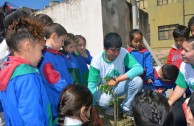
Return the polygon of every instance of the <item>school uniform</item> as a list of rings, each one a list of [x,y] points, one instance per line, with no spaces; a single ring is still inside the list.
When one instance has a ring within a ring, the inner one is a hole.
[[[57,50],[56,50],[49,48],[45,48],[45,49],[43,52],[43,56],[41,61],[40,62],[39,66],[40,74],[42,78],[42,80],[48,94],[49,99],[52,105],[52,107],[53,117],[54,117],[58,116],[58,106],[60,95],[63,89],[67,87],[69,84],[73,84],[73,81],[68,71],[67,66],[62,53],[61,53]]]
[[[30,62],[20,58],[14,56],[10,56],[7,65],[0,73],[0,99],[2,103],[4,111],[5,120],[6,122],[6,126],[25,126],[29,125],[46,126],[51,126],[52,124],[52,120],[51,105],[48,98],[44,85],[42,84],[42,80],[39,73],[38,69],[31,66],[30,67]]]
[[[88,58],[86,58],[82,56],[80,56],[82,55],[78,53],[77,55],[77,59],[79,64],[79,68],[81,75],[81,84],[84,84],[87,88],[88,84],[88,76],[89,72],[88,65],[90,65],[92,58],[92,56],[91,56],[89,51],[87,49],[86,52],[88,56]]]
[[[169,52],[167,60],[167,64],[171,64],[177,66],[179,69],[182,62],[182,56],[181,51],[182,53],[183,48],[178,49],[175,45],[176,44],[172,45],[172,47]]]
[[[78,62],[77,57],[76,55],[72,53],[68,53],[62,50],[59,51],[62,52],[64,54],[64,58],[67,65],[68,70],[73,80],[73,83],[76,84],[81,84],[81,75],[79,67],[79,63]]]
[[[165,96],[166,96],[166,93],[165,92],[169,89],[171,89],[175,87],[175,80],[169,81],[164,81],[158,77],[158,72],[160,68],[161,70],[161,66],[157,66],[154,70],[154,76],[153,83],[144,85],[143,88],[144,89],[157,90],[161,88],[163,89],[163,91],[162,95]]]
[[[153,72],[153,68],[152,57],[150,53],[147,49],[143,48],[141,50],[137,50],[133,48],[129,48],[131,47],[127,48],[127,50],[137,61],[142,66],[144,70],[144,74],[142,75],[142,79],[145,81],[147,81],[147,79],[153,79],[154,77]]]

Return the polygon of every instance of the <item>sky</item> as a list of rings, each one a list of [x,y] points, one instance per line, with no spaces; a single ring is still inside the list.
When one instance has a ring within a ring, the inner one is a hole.
[[[4,5],[5,2],[7,2],[11,3],[12,7],[14,8],[27,7],[35,9],[43,9],[44,7],[49,5],[49,1],[54,1],[52,0],[0,0],[0,6]],[[63,0],[57,0],[60,2],[65,1]]]

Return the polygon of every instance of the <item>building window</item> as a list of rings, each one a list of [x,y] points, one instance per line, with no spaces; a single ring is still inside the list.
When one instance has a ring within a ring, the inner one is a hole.
[[[144,2],[144,0],[136,0],[137,4],[137,6],[141,9],[145,9]]]
[[[157,0],[157,5],[159,6],[168,4],[168,0]]]
[[[172,34],[174,29],[175,29],[178,24],[174,24],[172,25],[158,26],[158,39],[161,40],[169,40],[173,39],[173,38]]]

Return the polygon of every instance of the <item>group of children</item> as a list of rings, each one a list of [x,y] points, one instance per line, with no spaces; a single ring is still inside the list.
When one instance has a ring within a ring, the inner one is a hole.
[[[145,125],[151,125],[172,126],[176,125],[177,126],[181,126],[185,125],[194,126],[194,105],[193,80],[193,76],[194,68],[193,70],[194,61],[193,56],[194,58],[194,33],[194,16],[189,20],[188,27],[182,25],[178,25],[173,32],[173,35],[175,43],[170,50],[167,61],[167,64],[171,64],[177,67],[176,69],[166,69],[168,76],[174,75],[173,79],[171,78],[166,78],[164,70],[161,69],[163,74],[163,78],[160,77],[161,70],[157,72],[159,76],[158,76],[164,83],[164,79],[168,81],[168,80],[172,81],[173,80],[176,85],[172,86],[174,90],[168,99],[160,95],[159,96],[158,88],[156,92],[148,90],[143,91],[138,93],[134,99],[133,104],[133,113],[136,125],[138,126]],[[185,92],[187,94],[185,99],[182,97]],[[191,31],[192,36],[188,37]],[[191,97],[190,98],[185,101],[187,97]],[[163,83],[163,87],[165,90],[165,86]],[[167,66],[163,65],[162,67]],[[154,80],[153,82],[155,87]],[[177,75],[178,72],[178,77]]]
[[[168,89],[175,87],[175,83],[174,82],[176,78],[178,75],[179,70],[178,69],[174,64],[166,64],[162,66],[158,66],[154,68],[151,54],[150,53],[143,45],[143,35],[141,31],[137,29],[133,29],[133,30],[129,32],[129,42],[127,50],[138,62],[143,67],[144,71],[143,75],[141,75],[142,78],[144,82],[143,89],[150,89],[158,92],[166,96],[165,91]],[[171,53],[170,54],[171,56]]]
[[[9,50],[9,54],[8,57],[4,58],[5,61],[2,65],[0,73],[0,98],[3,108],[6,124],[7,126],[16,125],[29,125],[48,126],[57,125],[58,122],[59,112],[63,113],[67,116],[73,118],[79,122],[87,122],[89,117],[89,112],[91,107],[92,97],[91,93],[87,88],[87,83],[88,69],[87,64],[90,64],[92,57],[87,49],[86,51],[86,39],[80,35],[75,36],[67,32],[63,26],[57,23],[53,23],[52,19],[49,16],[42,14],[35,16],[28,14],[22,10],[18,9],[6,15],[2,19],[5,26],[4,32],[5,32],[4,40]],[[69,108],[63,108],[66,103],[66,98],[69,105],[72,102]],[[62,108],[59,104],[61,94],[61,102]],[[68,118],[66,123],[64,121],[64,125],[70,121]],[[77,108],[75,113],[74,107]],[[58,50],[63,50],[62,53]],[[78,78],[80,80],[74,80]],[[79,96],[76,100],[75,98]],[[73,85],[78,84],[80,85]]]
[[[134,91],[130,92],[127,90],[128,94],[134,94],[135,98],[132,107],[134,117],[137,125],[143,125],[142,120],[154,120],[148,125],[171,125],[172,114],[170,106],[174,103],[181,97],[188,87],[192,93],[194,89],[193,83],[194,47],[193,48],[194,37],[189,37],[190,30],[193,35],[194,17],[190,19],[189,27],[178,25],[173,32],[175,43],[171,49],[168,56],[167,64],[153,68],[152,57],[150,53],[143,45],[143,35],[140,30],[134,29],[129,32],[129,42],[126,50],[121,48],[122,42],[118,34],[112,33],[106,35],[104,45],[106,51],[101,55],[93,60],[90,72],[90,76],[88,80],[89,71],[87,66],[91,64],[92,57],[86,47],[86,39],[80,35],[74,35],[71,33],[67,33],[66,29],[61,25],[57,23],[53,23],[52,19],[48,15],[41,14],[34,16],[28,14],[22,10],[16,10],[3,17],[4,33],[4,43],[6,42],[9,52],[8,58],[3,57],[4,63],[0,72],[0,98],[4,111],[7,126],[16,125],[35,125],[42,126],[61,125],[59,126],[75,125],[80,126],[84,123],[88,122],[90,117],[90,110],[92,110],[92,103],[95,103],[93,96],[95,92],[91,91],[91,85],[88,85],[88,81],[93,84],[96,76],[103,73],[98,73],[102,68],[97,69],[94,67],[100,67],[94,61],[106,59],[109,65],[116,59],[119,54],[123,54],[122,61],[128,64],[129,68],[133,68],[138,71],[129,72],[120,79],[115,80],[114,84],[109,85],[115,85],[114,90],[123,94],[120,90],[118,84],[124,80],[131,79],[129,84],[132,84],[133,79],[141,80],[135,77],[142,73],[138,65],[140,64],[143,69],[143,73],[141,77],[143,81],[143,92],[138,93],[135,97]],[[154,110],[159,102],[158,98],[164,102],[166,111],[160,110]],[[168,101],[161,95],[165,95],[165,91],[171,88],[175,88]],[[114,44],[111,37],[117,39],[119,44],[118,47],[110,48],[110,44]],[[126,99],[122,106],[124,110],[133,99]],[[145,113],[140,108],[151,106],[150,110],[151,114]],[[194,100],[192,95],[188,104],[192,113],[193,113],[192,105]],[[136,94],[141,87],[140,82],[135,92]],[[130,57],[128,62],[126,57]],[[157,114],[163,112],[163,115]],[[116,55],[112,54],[116,51]],[[117,63],[121,62],[118,59]],[[153,112],[155,115],[152,117]],[[6,51],[6,56],[8,55]]]

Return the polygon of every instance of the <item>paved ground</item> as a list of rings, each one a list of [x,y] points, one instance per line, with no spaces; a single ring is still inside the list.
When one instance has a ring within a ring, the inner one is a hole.
[[[159,60],[162,64],[165,64],[167,59],[167,56],[169,52],[169,49],[167,48],[160,48],[156,49],[152,49],[154,53],[154,54]]]

